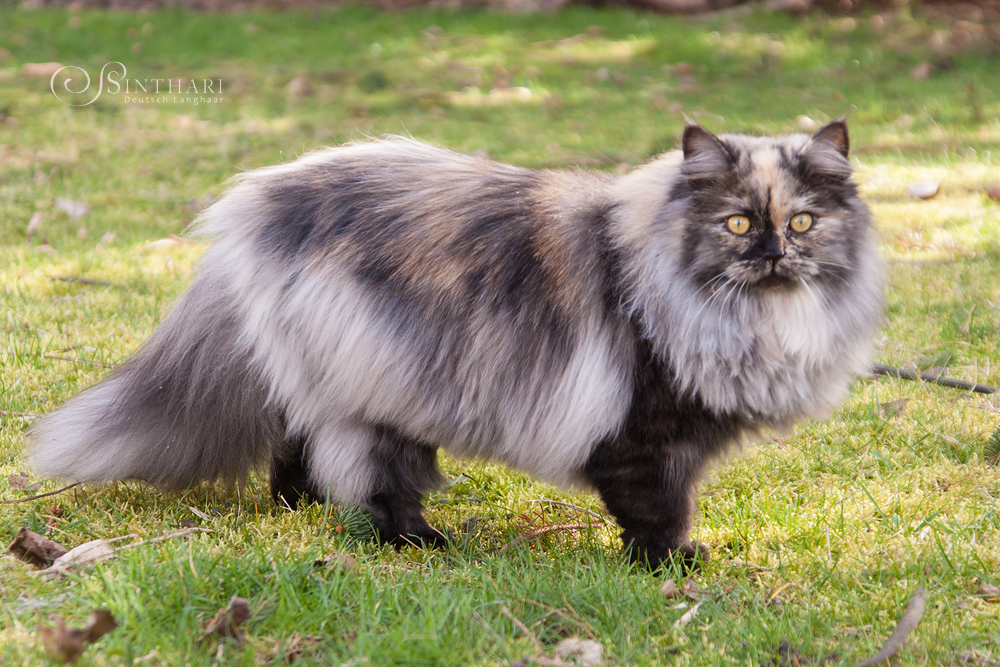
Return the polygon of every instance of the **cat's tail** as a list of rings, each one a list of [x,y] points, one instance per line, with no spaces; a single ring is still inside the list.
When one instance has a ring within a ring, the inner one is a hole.
[[[281,412],[269,405],[267,384],[253,361],[251,348],[242,336],[241,317],[235,306],[236,300],[207,270],[189,287],[173,311],[136,353],[100,383],[78,395],[36,423],[29,432],[29,463],[42,475],[80,482],[95,483],[137,478],[164,488],[180,488],[193,483],[221,478],[240,481],[256,466],[268,460],[273,446],[283,435]]]

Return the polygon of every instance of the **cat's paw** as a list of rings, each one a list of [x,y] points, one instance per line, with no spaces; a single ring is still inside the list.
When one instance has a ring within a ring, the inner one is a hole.
[[[406,546],[413,546],[424,549],[439,549],[447,547],[452,541],[450,533],[446,531],[441,531],[429,526],[426,530],[423,530],[397,535],[385,542],[392,544],[398,551]]]
[[[679,565],[682,570],[689,572],[695,572],[700,570],[701,566],[710,560],[710,548],[704,543],[691,541],[675,548],[666,548],[658,549],[633,547],[627,551],[630,561],[640,564],[657,573],[672,569]]]
[[[681,546],[673,552],[672,558],[682,557],[684,569],[697,570],[704,564],[710,560],[710,549],[708,545],[700,542],[691,541]]]

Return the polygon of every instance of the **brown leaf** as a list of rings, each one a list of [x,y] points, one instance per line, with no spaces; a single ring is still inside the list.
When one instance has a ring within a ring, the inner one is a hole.
[[[331,567],[335,569],[342,569],[351,574],[358,574],[361,570],[360,566],[355,558],[349,554],[341,552],[336,552],[314,562],[314,567]]]
[[[38,233],[41,228],[42,223],[44,219],[44,213],[37,211],[32,214],[26,230],[26,235],[28,239],[31,239],[34,235]]]
[[[231,638],[241,645],[245,642],[245,634],[240,626],[251,617],[248,601],[244,598],[238,597],[233,597],[226,608],[220,609],[212,619],[206,624],[199,642],[203,643],[214,638]]]
[[[987,192],[989,198],[995,201],[1000,202],[1000,183],[990,188]]]
[[[793,647],[787,640],[781,640],[778,649],[778,663],[780,667],[797,667],[801,665],[807,664],[807,658]]]
[[[989,584],[981,584],[978,591],[979,595],[984,596],[991,599],[991,601],[1000,601],[1000,586]]]
[[[77,546],[55,559],[51,566],[37,574],[45,576],[63,575],[73,569],[86,567],[93,564],[115,557],[116,552],[105,539],[96,539]]]
[[[24,490],[30,484],[30,478],[24,473],[16,473],[8,476],[7,481],[11,489],[18,490]]]
[[[660,589],[661,594],[668,600],[672,600],[680,598],[683,594],[672,578],[666,580],[663,584]]]
[[[925,61],[916,66],[911,72],[911,77],[915,80],[926,80],[930,75],[934,69],[932,64]]]
[[[46,651],[53,660],[64,663],[75,661],[83,651],[87,644],[95,642],[101,637],[115,629],[118,625],[108,610],[93,610],[84,629],[68,628],[62,615],[56,614],[51,617],[56,626],[39,625],[38,631],[42,644]]]
[[[687,579],[681,587],[681,590],[687,598],[693,601],[697,601],[705,595],[705,592],[691,579]]]
[[[298,98],[310,96],[313,92],[313,86],[308,76],[304,75],[300,75],[293,78],[286,86],[286,91],[290,96]]]
[[[68,552],[66,548],[57,542],[48,539],[39,534],[22,527],[8,548],[18,559],[29,563],[37,567],[46,567]]]
[[[84,630],[86,641],[91,643],[97,641],[101,637],[117,628],[118,624],[114,619],[110,612],[106,610],[101,609],[92,611],[87,624]]]
[[[889,419],[903,413],[910,399],[906,398],[898,399],[881,404],[881,406],[884,416]]]
[[[603,645],[595,641],[582,639],[578,637],[570,637],[560,642],[556,648],[556,655],[558,659],[564,661],[569,658],[573,658],[575,663],[583,667],[599,667],[603,661]]]

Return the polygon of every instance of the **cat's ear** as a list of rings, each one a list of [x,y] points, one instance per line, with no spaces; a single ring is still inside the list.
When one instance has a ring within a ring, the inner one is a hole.
[[[682,169],[684,174],[689,178],[695,180],[701,180],[717,178],[732,168],[732,157],[728,148],[713,134],[689,119],[684,131],[682,142],[684,157]]]
[[[820,174],[842,178],[848,178],[851,174],[851,167],[848,160],[849,148],[849,138],[846,123],[842,117],[823,126],[810,138],[799,153],[813,169]]]

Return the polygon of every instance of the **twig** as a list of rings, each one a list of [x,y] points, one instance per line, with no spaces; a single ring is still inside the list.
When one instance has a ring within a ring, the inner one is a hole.
[[[161,536],[126,545],[120,548],[119,551],[123,551],[145,545],[152,544],[167,540],[185,536],[195,533],[210,533],[215,532],[210,529],[200,528],[188,528],[166,535]]]
[[[503,606],[501,609],[502,613],[507,616],[522,633],[527,636],[540,654],[543,654],[543,648],[541,643],[535,634],[516,617],[515,617],[507,606]]]
[[[77,486],[81,485],[81,483],[73,483],[55,491],[35,495],[30,497],[0,502],[1,505],[17,504],[32,501],[43,498],[59,494]]]
[[[0,415],[8,416],[21,421],[29,423],[41,417],[43,415],[32,413],[26,413],[0,410]]]
[[[110,286],[118,288],[125,288],[125,285],[105,280],[99,279],[88,278],[80,276],[50,276],[50,279],[60,281],[72,283],[77,283],[89,285],[104,286]]]
[[[0,410],[0,414],[8,416],[26,417],[33,418],[39,418],[43,415],[35,413],[20,412],[12,411]]]
[[[522,535],[503,546],[496,554],[501,554],[516,544],[520,542],[533,539],[551,532],[562,530],[578,530],[590,527],[590,524],[578,523],[569,523],[565,524],[556,524],[533,529],[528,531]]]
[[[81,364],[89,365],[103,368],[103,364],[96,362],[61,356],[55,355],[46,354],[41,356],[45,358],[56,360],[71,362]]]
[[[910,600],[896,628],[878,653],[874,656],[859,663],[856,667],[870,667],[886,661],[900,650],[908,636],[921,620],[926,604],[926,592],[924,587],[920,587]]]
[[[598,513],[571,503],[549,499],[542,497],[543,498],[529,500],[530,503],[541,503],[543,502],[566,507],[582,512],[613,525],[613,523],[606,517],[599,514]]]
[[[998,388],[988,385],[967,382],[950,378],[941,377],[928,373],[920,373],[900,368],[879,364],[874,364],[872,370],[875,375],[893,376],[908,380],[920,380],[952,388],[986,394],[992,394],[998,392]]]

